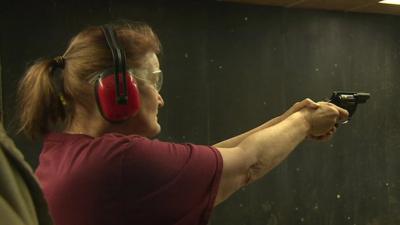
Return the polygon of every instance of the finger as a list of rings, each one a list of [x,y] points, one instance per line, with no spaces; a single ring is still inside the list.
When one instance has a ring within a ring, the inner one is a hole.
[[[321,136],[320,136],[319,140],[328,140],[332,138],[334,134],[334,132],[330,132],[332,131],[328,132],[328,133]]]
[[[297,102],[288,110],[283,114],[285,117],[290,115],[303,109],[304,108],[309,107],[313,109],[315,109],[319,107],[319,105],[310,99],[308,98],[298,102]]]
[[[338,107],[334,104],[329,102],[326,104],[333,107]]]
[[[320,105],[309,98],[307,98],[301,101],[296,103],[293,107],[293,111],[296,112],[302,110],[304,108],[317,109],[319,106]]]
[[[307,137],[307,138],[315,140],[318,140],[318,136],[310,135],[308,136]]]
[[[336,127],[333,127],[325,133],[321,135],[316,136],[312,135],[309,135],[309,138],[316,140],[327,140],[331,138],[336,132]]]
[[[310,136],[311,139],[321,141],[325,141],[331,139],[331,137],[334,135],[323,135],[319,136]]]
[[[330,129],[326,134],[323,135],[333,135],[335,132],[336,131],[335,128]]]
[[[308,107],[313,109],[317,109],[319,106],[320,105],[309,98],[307,98],[303,100],[302,103],[304,106],[304,107]]]
[[[321,141],[325,141],[329,140],[333,137],[333,133],[332,135],[328,135],[324,136],[319,140]]]
[[[349,114],[349,112],[347,110],[337,106],[334,107],[338,110],[339,114],[338,119],[339,117],[339,121],[343,121],[348,120]]]
[[[319,101],[318,104],[332,106],[333,106],[335,105],[329,102],[323,101]]]
[[[331,130],[333,133],[337,133],[336,132],[337,129],[335,125]]]
[[[328,136],[332,136],[336,133],[336,129],[337,130],[335,126],[331,128],[327,133],[327,134],[324,135]]]

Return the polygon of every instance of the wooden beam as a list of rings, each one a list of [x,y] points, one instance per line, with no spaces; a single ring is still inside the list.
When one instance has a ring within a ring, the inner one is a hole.
[[[247,4],[278,6],[289,8],[319,9],[326,10],[332,10],[350,12],[378,13],[397,15],[400,15],[400,6],[394,5],[380,4],[379,1],[381,0],[221,0],[227,2],[231,2]]]

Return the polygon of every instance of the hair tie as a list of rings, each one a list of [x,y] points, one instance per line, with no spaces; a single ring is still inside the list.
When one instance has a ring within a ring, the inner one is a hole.
[[[55,63],[54,65],[58,68],[64,69],[65,65],[65,58],[62,56],[58,56],[54,58],[53,59],[54,63]]]

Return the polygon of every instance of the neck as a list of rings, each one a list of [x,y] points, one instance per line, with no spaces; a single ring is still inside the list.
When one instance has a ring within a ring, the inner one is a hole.
[[[65,133],[76,134],[84,134],[89,136],[96,137],[101,136],[105,131],[108,122],[104,120],[100,114],[95,112],[91,113],[87,113],[81,110],[81,111],[75,113],[75,114],[70,124],[64,130]]]

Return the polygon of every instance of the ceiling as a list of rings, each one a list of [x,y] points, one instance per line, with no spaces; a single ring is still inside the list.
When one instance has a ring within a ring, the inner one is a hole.
[[[350,12],[377,13],[397,15],[400,15],[400,5],[393,5],[377,3],[381,0],[219,0],[221,1],[230,2],[234,2],[246,4],[266,5],[279,6],[289,8],[302,8],[315,9],[332,10]]]

